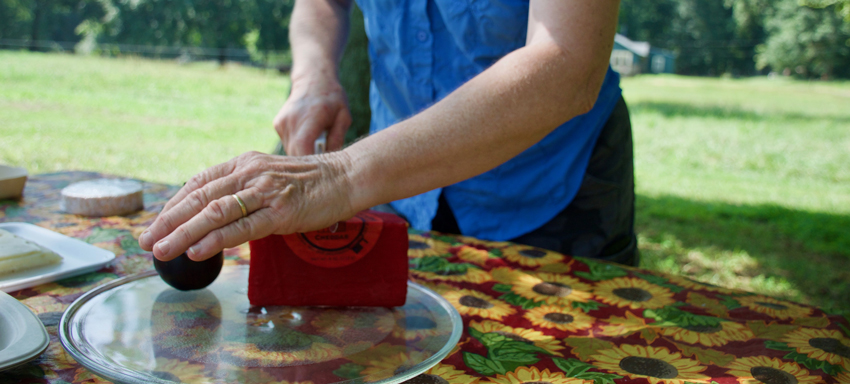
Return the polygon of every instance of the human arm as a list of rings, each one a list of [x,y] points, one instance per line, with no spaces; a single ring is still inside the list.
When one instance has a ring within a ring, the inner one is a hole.
[[[275,118],[273,123],[288,155],[299,156],[313,154],[313,142],[323,132],[328,132],[328,149],[333,150],[341,149],[345,134],[351,123],[351,117],[345,93],[338,79],[338,66],[348,34],[351,0],[300,0],[295,3],[290,23],[291,50],[293,57],[293,67],[291,73],[291,94]]]
[[[539,141],[562,123],[589,110],[596,100],[607,69],[615,32],[619,2],[615,0],[589,1],[554,1],[539,0],[531,2],[527,45],[509,54],[438,103],[417,115],[358,142],[344,151],[351,157],[352,207],[367,207],[404,198],[470,178],[495,167],[512,158]]]
[[[224,247],[230,247],[273,233],[281,234],[319,229],[375,205],[403,198],[457,182],[487,171],[510,159],[539,141],[562,123],[592,108],[604,79],[615,31],[619,2],[615,0],[564,0],[558,1],[532,0],[527,45],[509,54],[441,101],[417,115],[358,142],[342,151],[303,158],[284,158],[253,154],[210,169],[198,176],[176,195],[140,242],[144,249],[153,249],[156,241],[170,241],[169,250],[154,249],[154,256],[164,260],[173,258],[194,243],[191,259],[205,259]],[[238,207],[228,195],[237,192],[255,212],[243,219]]]

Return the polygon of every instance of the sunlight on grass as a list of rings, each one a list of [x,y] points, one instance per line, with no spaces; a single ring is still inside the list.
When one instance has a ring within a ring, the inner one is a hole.
[[[265,73],[256,69],[233,65],[221,68],[209,63],[179,64],[131,58],[110,59],[52,54],[36,54],[0,51],[0,120],[3,124],[0,140],[0,161],[27,167],[32,174],[65,170],[91,170],[174,184],[181,183],[201,170],[250,150],[268,151],[274,146],[276,135],[271,125],[272,119],[285,100],[289,86],[288,79],[273,71]]]
[[[636,216],[644,267],[688,276],[704,282],[850,311],[850,267],[850,236],[846,236],[850,223],[850,121],[850,82],[821,83],[759,78],[738,80],[663,76],[643,76],[625,79],[622,85],[631,113],[634,133],[637,200]]]

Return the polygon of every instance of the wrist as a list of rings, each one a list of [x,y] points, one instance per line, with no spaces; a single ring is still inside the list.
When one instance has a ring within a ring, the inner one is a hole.
[[[350,206],[354,213],[362,211],[386,202],[380,194],[381,190],[377,187],[383,184],[372,175],[376,169],[372,164],[368,155],[349,147],[345,149],[331,153],[331,155],[337,156],[344,169],[343,174],[346,182],[347,194]]]
[[[357,177],[358,173],[356,162],[351,158],[350,154],[344,151],[336,151],[321,155],[333,170],[334,184],[344,200],[342,206],[343,209],[347,210],[346,217],[352,216],[358,212],[369,208],[360,194],[361,190]]]
[[[305,87],[317,85],[330,84],[340,85],[337,67],[330,65],[316,65],[307,67],[299,66],[294,66],[290,78],[293,89],[297,87]]]

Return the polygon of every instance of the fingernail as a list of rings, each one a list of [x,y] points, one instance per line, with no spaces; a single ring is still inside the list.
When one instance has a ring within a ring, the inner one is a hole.
[[[200,248],[196,245],[191,247],[187,250],[187,254],[188,256],[191,260],[195,260],[199,249]]]
[[[140,236],[139,241],[140,244],[147,244],[149,240],[150,234],[149,230],[145,230]]]
[[[156,247],[161,255],[167,255],[170,248],[169,242],[166,240],[164,240],[157,243]]]

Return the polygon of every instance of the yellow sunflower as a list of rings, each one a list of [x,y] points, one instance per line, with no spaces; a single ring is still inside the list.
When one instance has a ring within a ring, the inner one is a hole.
[[[385,309],[369,310],[340,309],[326,308],[315,316],[310,323],[315,329],[317,334],[326,335],[337,338],[343,337],[345,333],[357,329],[357,332],[367,331],[386,335],[395,328],[395,322],[394,313]],[[284,311],[277,316],[283,319],[291,321],[289,317],[294,316],[290,311]]]
[[[686,277],[675,275],[655,273],[654,274],[667,279],[672,283],[690,290],[702,290],[727,294],[741,293],[738,291],[693,280]]]
[[[412,258],[419,258],[431,256],[438,256],[448,254],[449,252],[450,245],[444,242],[435,240],[434,239],[414,234],[409,234],[408,256]]]
[[[509,339],[534,345],[549,352],[551,355],[562,356],[558,351],[565,348],[552,336],[546,335],[538,331],[528,329],[511,327],[497,322],[485,320],[479,323],[474,321],[470,322],[469,327],[474,329],[482,333],[496,333]]]
[[[289,381],[284,380],[280,381],[272,381],[264,383],[266,384],[313,384],[313,382],[311,381],[295,381],[291,382]]]
[[[600,334],[607,336],[619,336],[642,330],[648,328],[656,328],[646,324],[646,319],[635,315],[630,311],[626,311],[624,317],[613,316],[603,321],[611,325],[603,326]]]
[[[729,369],[727,374],[736,377],[739,383],[744,384],[775,383],[797,383],[801,384],[812,383],[822,383],[821,378],[817,376],[810,376],[808,370],[799,366],[796,362],[784,361],[778,358],[772,358],[765,356],[754,356],[752,357],[745,357],[736,359],[725,367]]]
[[[743,306],[747,307],[753,311],[765,314],[769,316],[781,319],[794,318],[807,316],[812,312],[811,308],[801,306],[786,301],[782,301],[769,297],[757,295],[750,296],[738,297],[735,299]]]
[[[383,357],[379,359],[369,361],[365,369],[361,371],[361,374],[366,381],[377,381],[386,379],[396,375],[398,371],[409,368],[414,364],[423,361],[432,355],[431,354],[418,351],[412,351],[405,353],[398,353]]]
[[[178,359],[156,358],[156,364],[155,371],[174,377],[169,379],[177,378],[179,382],[188,383],[210,383],[214,382],[203,373],[204,368],[204,364],[192,364]]]
[[[313,342],[307,348],[277,351],[275,350],[262,350],[256,344],[234,343],[225,343],[222,347],[222,351],[226,352],[237,358],[254,362],[260,366],[278,366],[282,364],[317,363],[331,360],[342,357],[342,351],[340,348],[330,344]]]
[[[468,246],[462,246],[457,252],[457,256],[462,260],[484,266],[490,257],[489,252],[474,247]]]
[[[68,215],[62,215],[61,219],[44,221],[35,224],[42,227],[71,237],[78,237],[77,234],[91,229],[93,225],[92,220],[82,218],[78,216]]]
[[[581,282],[576,278],[564,275],[549,273],[518,272],[513,274],[512,291],[519,295],[538,302],[544,302],[551,305],[563,305],[568,306],[572,301],[587,302],[592,296],[590,292],[591,286]]]
[[[430,272],[424,272],[413,269],[409,270],[411,274],[419,278],[431,280],[451,281],[458,282],[467,282],[477,284],[487,282],[492,280],[491,275],[487,272],[478,268],[469,267],[461,274],[442,274]]]
[[[27,306],[30,310],[36,314],[41,314],[53,312],[63,313],[68,304],[61,303],[51,296],[49,295],[37,295],[39,296],[34,296],[21,300],[20,302]]]
[[[61,284],[57,282],[48,283],[39,285],[32,288],[35,291],[41,294],[48,293],[57,297],[69,296],[75,294],[87,292],[96,287],[111,281],[118,277],[114,273],[94,272],[89,274],[60,280]]]
[[[556,329],[569,332],[581,331],[590,328],[596,319],[585,314],[582,310],[557,306],[545,305],[527,311],[523,316],[531,322],[534,326],[551,329]]]
[[[467,375],[462,371],[455,369],[455,366],[439,363],[419,376],[409,381],[413,383],[422,382],[458,384],[474,384],[480,380],[475,377]]]
[[[86,368],[80,367],[74,373],[73,383],[94,384],[112,384],[112,382],[106,380],[94,374],[93,372]]]
[[[498,375],[492,378],[488,378],[487,381],[481,383],[504,384],[544,383],[557,384],[592,384],[594,381],[567,377],[561,372],[550,372],[548,368],[540,371],[535,367],[522,367],[522,366],[511,372],[507,372],[506,375]]]
[[[743,341],[751,339],[754,335],[750,329],[745,325],[738,323],[726,321],[722,321],[717,326],[695,325],[684,327],[678,327],[674,326],[661,328],[662,335],[671,336],[676,340],[692,344],[700,344],[710,347],[724,345],[731,341]]]
[[[513,244],[509,242],[499,241],[493,241],[483,240],[472,237],[459,236],[456,238],[464,244],[473,245],[480,245],[489,248],[502,248],[507,247]]]
[[[511,268],[505,267],[498,267],[490,270],[491,275],[497,282],[505,284],[511,284],[524,273],[521,271],[517,271]]]
[[[632,309],[651,309],[660,308],[674,303],[673,294],[669,289],[650,283],[644,280],[633,277],[621,277],[600,282],[595,287],[594,292],[603,302],[620,307],[628,307]]]
[[[509,305],[486,294],[471,290],[461,289],[444,292],[443,297],[455,307],[461,315],[476,316],[501,321],[503,317],[514,314],[517,311]]]
[[[560,262],[565,258],[562,254],[552,251],[540,248],[522,245],[515,245],[504,249],[503,252],[504,257],[508,260],[519,264],[525,267],[537,267]]]
[[[437,324],[432,315],[427,311],[419,311],[399,310],[394,312],[393,326],[392,335],[409,341],[427,337],[435,336],[443,333],[437,328]]]
[[[843,372],[838,374],[835,378],[836,379],[838,383],[850,383],[850,372]]]
[[[817,360],[824,361],[834,365],[841,365],[850,371],[850,339],[846,338],[840,331],[834,330],[807,328],[801,328],[785,335],[782,339],[788,346],[796,349],[798,353],[805,354],[809,357]]]
[[[683,357],[680,353],[671,353],[667,348],[635,345],[622,345],[614,348],[599,351],[590,358],[596,361],[596,367],[635,379],[643,378],[654,384],[683,384],[687,382],[706,382],[711,378],[700,373],[707,368],[701,365],[698,361]]]
[[[59,378],[57,371],[73,368],[76,363],[58,342],[53,342],[48,344],[47,348],[38,361],[39,366],[45,371],[45,378]]]

